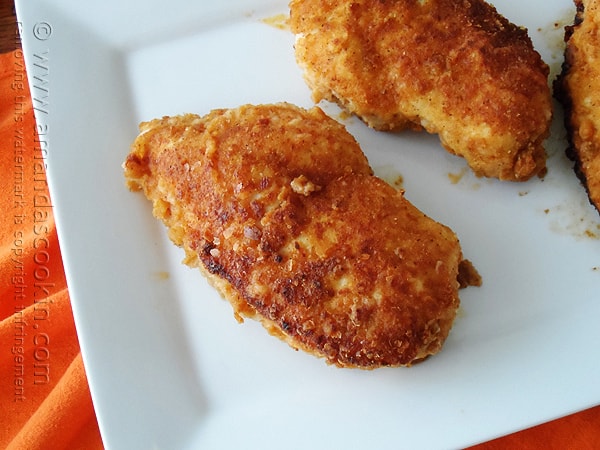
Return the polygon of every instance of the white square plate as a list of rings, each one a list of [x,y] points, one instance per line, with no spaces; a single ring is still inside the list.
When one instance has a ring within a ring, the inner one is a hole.
[[[179,264],[183,253],[168,241],[163,226],[151,217],[150,203],[125,188],[121,166],[141,120],[187,112],[204,114],[212,108],[285,101],[308,107],[313,104],[293,56],[293,36],[267,19],[287,12],[286,0],[238,0],[226,2],[132,1],[18,0],[17,7],[36,116],[43,138],[50,185],[78,332],[102,435],[107,449],[198,448],[426,449],[463,447],[599,404],[600,330],[600,217],[590,206],[564,155],[564,133],[558,109],[553,136],[548,140],[549,170],[547,177],[520,184],[475,178],[462,160],[441,150],[437,137],[417,133],[385,134],[369,130],[356,118],[343,121],[357,138],[380,176],[392,181],[402,176],[407,197],[424,212],[453,228],[461,239],[465,256],[474,262],[484,279],[483,287],[463,290],[461,313],[442,352],[414,368],[365,371],[336,369],[313,357],[292,350],[251,321],[237,325],[229,305],[220,299],[199,273]],[[569,0],[495,1],[497,8],[512,21],[528,27],[538,49],[556,74],[562,61],[562,26],[573,20],[574,8]],[[339,119],[338,108],[324,103],[324,110]]]

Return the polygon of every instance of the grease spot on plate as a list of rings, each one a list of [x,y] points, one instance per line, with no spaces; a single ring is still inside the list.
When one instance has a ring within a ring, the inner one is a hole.
[[[468,166],[464,166],[458,173],[451,172],[447,174],[448,178],[453,185],[459,185],[463,188],[475,191],[479,190],[482,186],[481,183],[481,178],[474,174]],[[488,178],[487,182],[492,182],[492,180]]]
[[[275,28],[282,30],[289,30],[289,17],[285,14],[276,14],[276,15],[265,18],[261,20],[264,23]]]
[[[374,168],[375,175],[385,181],[390,185],[398,190],[402,190],[404,185],[404,178],[394,167],[390,166],[382,166]]]
[[[456,184],[460,183],[463,178],[467,173],[469,169],[467,167],[463,167],[459,173],[448,173],[447,175],[449,179],[452,184]]]
[[[152,273],[153,278],[158,281],[165,281],[169,279],[170,277],[170,273],[166,271],[158,271]]]
[[[544,26],[537,29],[537,31],[542,37],[546,43],[550,52],[548,61],[546,61],[550,69],[549,81],[554,80],[557,74],[561,71],[564,58],[565,42],[564,43],[565,26],[572,25],[575,17],[575,8],[570,8],[564,10],[558,14],[556,20]]]
[[[587,239],[596,240],[600,239],[600,219],[597,212],[589,206],[589,202],[585,198],[577,202],[563,203],[543,210],[544,214],[550,219],[550,229],[554,232],[565,235],[570,235],[578,240]]]

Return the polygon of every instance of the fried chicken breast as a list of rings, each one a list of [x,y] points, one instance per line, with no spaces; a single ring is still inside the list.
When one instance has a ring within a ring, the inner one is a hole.
[[[574,25],[566,28],[565,38],[566,42],[565,59],[562,72],[555,84],[555,93],[565,110],[565,123],[568,134],[569,146],[566,153],[574,162],[574,170],[586,189],[591,203],[600,211],[600,31],[600,0],[575,0],[577,10]]]
[[[463,156],[477,175],[508,180],[521,181],[545,172],[546,156],[543,143],[549,132],[552,108],[547,66],[533,47],[526,30],[511,23],[483,0],[292,0],[290,4],[290,26],[296,36],[295,49],[297,61],[304,71],[304,76],[316,102],[323,100],[335,101],[372,127],[379,130],[422,129],[439,135],[442,145],[452,153]]]
[[[269,332],[295,347],[316,355],[337,366],[371,369],[382,366],[409,365],[439,351],[452,326],[459,303],[457,278],[463,255],[456,235],[448,228],[425,216],[404,198],[402,194],[375,176],[358,144],[342,125],[325,115],[317,106],[308,111],[286,103],[214,111],[203,117],[190,114],[144,122],[124,164],[125,176],[131,190],[142,190],[153,203],[153,214],[168,226],[170,239],[185,250],[185,264],[198,268],[232,305],[238,321],[245,317],[259,320]]]

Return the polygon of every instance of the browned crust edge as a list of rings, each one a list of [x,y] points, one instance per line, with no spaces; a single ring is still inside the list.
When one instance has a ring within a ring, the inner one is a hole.
[[[565,27],[565,33],[564,40],[567,45],[560,73],[554,81],[553,86],[554,96],[558,102],[562,105],[564,112],[564,125],[567,132],[567,146],[565,150],[566,157],[573,162],[573,170],[588,195],[588,199],[591,205],[595,207],[598,212],[600,212],[600,205],[596,204],[592,201],[586,175],[583,169],[583,162],[580,157],[574,141],[573,137],[576,132],[572,122],[573,104],[566,81],[566,79],[571,70],[571,66],[568,55],[569,51],[568,43],[575,30],[584,20],[585,8],[582,0],[573,0],[576,8],[573,24]]]

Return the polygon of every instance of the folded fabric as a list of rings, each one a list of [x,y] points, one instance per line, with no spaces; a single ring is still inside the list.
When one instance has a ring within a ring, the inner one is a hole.
[[[531,428],[472,447],[468,450],[504,450],[508,449],[531,450],[593,450],[600,449],[600,406],[598,406]]]
[[[0,448],[15,449],[103,449],[80,352],[64,274],[45,173],[45,155],[37,138],[31,100],[25,76],[23,55],[21,50],[0,54],[0,299],[0,340],[2,347],[0,354]]]

